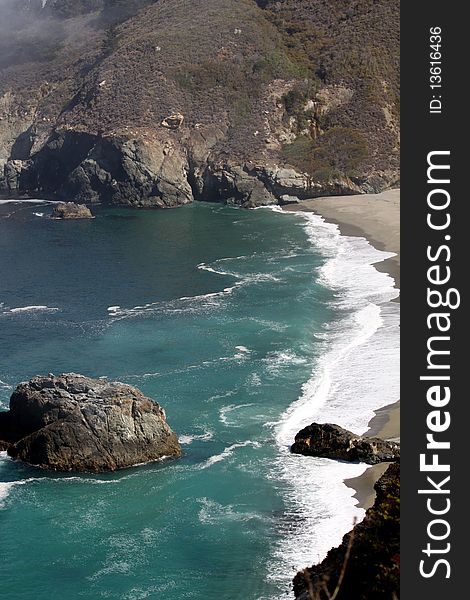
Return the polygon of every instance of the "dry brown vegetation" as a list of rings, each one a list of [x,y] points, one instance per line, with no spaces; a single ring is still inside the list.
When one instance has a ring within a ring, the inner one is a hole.
[[[281,32],[290,57],[303,67],[308,78],[314,80],[317,85],[345,85],[355,90],[351,101],[328,113],[320,124],[322,129],[349,132],[355,130],[355,135],[363,140],[360,145],[367,148],[367,156],[362,152],[361,163],[364,171],[371,167],[378,169],[398,168],[399,70],[399,3],[395,0],[274,0],[258,0],[258,4],[264,8],[269,18]],[[299,166],[303,161],[304,147],[302,147],[295,164]],[[388,125],[384,109],[394,122],[394,128]],[[295,147],[284,151],[294,158],[297,151]],[[358,164],[353,169],[358,175]],[[356,158],[358,148],[354,145]]]
[[[179,0],[49,0],[40,19],[35,12],[41,1],[31,4],[34,16],[13,19],[0,38],[0,96],[10,90],[16,95],[12,110],[21,115],[33,114],[37,128],[65,126],[94,133],[156,129],[164,117],[178,111],[184,114],[187,128],[202,124],[224,124],[229,133],[216,149],[218,156],[239,161],[284,161],[323,179],[336,171],[359,178],[375,170],[398,171],[398,34],[398,4],[396,0]],[[292,91],[283,98],[286,115],[296,119],[298,139],[280,153],[266,147],[265,116],[274,106],[267,99],[267,87],[277,81],[293,83]],[[342,85],[353,91],[350,99],[334,109],[317,113],[305,110],[305,104],[325,88]],[[310,121],[316,121],[320,138],[304,139]],[[6,5],[17,6],[25,0],[6,0]]]

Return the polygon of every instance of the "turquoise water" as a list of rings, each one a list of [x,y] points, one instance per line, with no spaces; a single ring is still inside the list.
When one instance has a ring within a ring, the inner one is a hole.
[[[0,571],[2,596],[9,600],[43,600],[172,598],[264,600],[286,597],[294,570],[325,552],[347,529],[356,508],[342,477],[359,473],[363,467],[290,457],[287,449],[298,426],[320,409],[325,416],[353,414],[357,429],[364,428],[373,409],[389,402],[372,390],[373,401],[361,399],[356,410],[345,410],[350,398],[335,399],[342,379],[338,378],[325,396],[322,383],[344,359],[353,360],[357,346],[377,356],[369,342],[375,339],[390,360],[397,342],[383,326],[385,302],[393,296],[390,279],[373,271],[369,260],[361,259],[369,280],[360,302],[347,295],[345,282],[334,282],[335,264],[341,258],[339,236],[331,227],[317,223],[320,236],[315,244],[312,221],[268,210],[249,211],[216,205],[198,204],[171,211],[100,210],[92,221],[57,222],[46,219],[50,206],[7,205],[0,216],[0,403],[5,410],[14,385],[36,374],[74,372],[132,383],[164,406],[171,426],[180,437],[185,454],[181,460],[145,465],[113,474],[73,477],[38,471],[0,456]],[[305,495],[300,492],[314,482]]]

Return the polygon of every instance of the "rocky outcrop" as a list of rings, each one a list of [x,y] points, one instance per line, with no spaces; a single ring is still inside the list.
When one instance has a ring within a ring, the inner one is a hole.
[[[226,203],[239,205],[249,209],[258,206],[274,205],[278,203],[276,196],[271,192],[257,176],[251,165],[239,165],[227,164],[217,165],[208,166],[203,175],[201,190],[202,198],[208,199],[213,198],[217,198]]]
[[[178,129],[183,125],[184,119],[184,115],[180,113],[176,113],[162,120],[161,125],[168,129],[174,130]]]
[[[82,204],[78,204],[71,202],[67,202],[65,203],[60,203],[54,206],[51,216],[52,219],[64,220],[73,219],[89,219],[94,218],[89,208]]]
[[[307,174],[272,162],[264,163],[222,161],[214,154],[217,146],[227,133],[223,126],[201,126],[185,128],[182,120],[178,130],[167,127],[151,132],[122,133],[103,136],[67,129],[54,131],[38,150],[26,160],[7,160],[4,165],[3,188],[10,193],[19,193],[89,204],[99,203],[137,207],[173,208],[198,200],[223,202],[249,208],[283,203],[281,198],[287,195],[302,199],[325,195],[342,195],[381,190],[384,182],[362,188],[347,177],[337,176],[327,182],[317,183]]]
[[[174,139],[174,132],[169,129],[153,133],[151,137],[131,138],[124,135],[103,137],[71,131],[55,132],[44,146],[29,160],[8,160],[4,166],[4,188],[11,193],[24,193],[90,204],[98,203],[149,208],[172,208],[198,200],[223,202],[250,208],[282,203],[282,196],[289,195],[302,199],[325,195],[361,194],[361,188],[347,178],[338,178],[327,183],[316,183],[305,173],[274,164],[256,165],[252,163],[221,162],[211,158],[211,148],[223,134],[221,130],[214,132],[212,137],[204,138],[198,130],[187,131],[182,138]]]
[[[400,473],[398,464],[392,464],[375,485],[376,495],[375,503],[367,512],[363,521],[355,526],[353,530],[345,535],[340,546],[329,551],[327,557],[319,564],[298,573],[294,579],[294,591],[296,600],[329,600],[337,589],[336,600],[388,600],[399,597],[400,567]]]
[[[0,439],[10,456],[36,466],[61,471],[94,472],[112,471],[130,466],[163,458],[180,456],[181,450],[176,436],[167,424],[164,410],[155,402],[145,396],[136,388],[122,383],[90,378],[74,374],[39,376],[19,385],[10,398],[10,411],[0,414]]]
[[[78,203],[167,208],[184,205],[194,200],[217,201],[251,207],[279,203],[281,196],[309,197],[377,192],[398,182],[398,145],[397,68],[398,8],[383,0],[374,3],[373,15],[363,3],[331,11],[308,0],[278,2],[246,0],[194,0],[183,9],[179,0],[118,2],[60,0],[42,5],[40,0],[8,0],[15,20],[0,33],[0,193],[73,201]],[[291,51],[292,19],[296,14],[332,46],[328,52],[313,44],[307,30],[296,34],[295,51]],[[352,73],[343,57],[352,56],[373,38],[373,52],[389,59],[376,61],[372,72],[368,61],[358,61]],[[181,26],[182,19],[192,23],[190,38]],[[375,34],[371,39],[368,23],[373,17]],[[301,74],[307,69],[312,76],[307,82]]]
[[[312,423],[297,434],[291,449],[293,453],[353,462],[363,462],[369,464],[392,461],[400,461],[400,444],[378,438],[358,436],[337,425]]]
[[[171,138],[171,133],[163,131],[151,140],[145,137],[130,137],[124,134],[104,137],[70,130],[55,131],[46,143],[28,162],[26,172],[21,171],[22,179],[15,179],[23,183],[17,187],[27,193],[91,204],[96,203],[141,207],[172,207],[188,203],[193,200],[192,191],[187,176],[187,159],[184,149]],[[17,170],[12,160],[5,164],[5,171]]]
[[[10,160],[5,163],[3,176],[5,189],[10,193],[18,193],[21,189],[25,187],[23,178],[30,166],[30,161],[18,160]]]

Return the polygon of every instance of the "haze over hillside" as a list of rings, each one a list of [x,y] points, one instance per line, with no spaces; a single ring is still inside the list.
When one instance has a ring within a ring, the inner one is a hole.
[[[84,201],[145,206],[174,206],[198,199],[225,200],[247,205],[272,204],[285,194],[305,196],[378,191],[398,182],[399,98],[399,4],[391,0],[271,0],[0,0],[0,175],[0,188],[6,193],[30,193]]]

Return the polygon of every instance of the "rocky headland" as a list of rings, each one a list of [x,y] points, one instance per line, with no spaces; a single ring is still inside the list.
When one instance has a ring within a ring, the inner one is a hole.
[[[181,450],[177,437],[167,424],[164,410],[158,404],[130,385],[69,373],[57,376],[52,375],[35,377],[28,382],[19,384],[10,399],[10,411],[0,413],[0,449],[6,450],[11,457],[39,467],[60,471],[99,472],[111,471],[168,457],[177,457],[181,455]]]
[[[115,2],[104,0],[42,2],[34,0],[5,0],[0,29],[0,191],[12,197],[19,194],[81,203],[170,208],[201,200],[231,203],[249,207],[282,203],[285,196],[309,197],[377,192],[396,184],[399,178],[398,61],[399,6],[394,2],[365,0],[353,4],[306,0],[194,0],[188,4],[174,0]]]
[[[303,429],[296,435],[294,444],[290,447],[293,453],[309,456],[321,457],[351,462],[362,462],[372,465],[382,462],[400,461],[400,444],[375,437],[359,436],[335,424],[323,424],[313,423]]]
[[[329,551],[327,557],[319,564],[298,573],[294,580],[294,591],[296,600],[327,600],[333,597],[339,600],[365,600],[378,599],[388,600],[399,598],[400,580],[400,471],[399,464],[393,462],[375,485],[376,497],[374,505],[369,508],[363,521],[355,526],[352,531],[345,535],[340,546]]]

